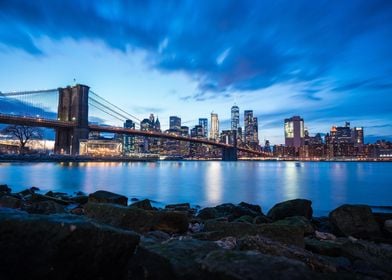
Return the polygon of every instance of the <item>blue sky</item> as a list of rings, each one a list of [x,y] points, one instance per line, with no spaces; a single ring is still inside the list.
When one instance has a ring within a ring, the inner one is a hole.
[[[241,109],[241,118],[245,109],[253,109],[259,120],[259,140],[270,139],[273,144],[283,143],[283,119],[295,115],[302,115],[311,134],[328,131],[332,125],[342,125],[349,120],[353,126],[364,126],[368,142],[380,138],[392,140],[392,1],[363,0],[347,1],[188,1],[184,0],[174,1],[96,1],[82,0],[56,1],[0,0],[0,91],[55,88],[76,82],[88,85],[97,93],[142,119],[153,113],[158,116],[165,129],[170,115],[178,115],[192,127],[199,117],[209,117],[212,111],[218,113],[222,129],[229,129],[230,108],[235,102]]]

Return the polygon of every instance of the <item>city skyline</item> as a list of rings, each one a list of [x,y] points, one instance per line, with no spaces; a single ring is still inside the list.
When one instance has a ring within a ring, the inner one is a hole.
[[[365,130],[365,142],[374,142],[375,138],[392,140],[390,83],[391,65],[391,19],[392,4],[387,1],[356,1],[319,3],[282,1],[277,7],[268,3],[238,2],[216,2],[214,6],[199,2],[150,2],[126,4],[118,0],[109,4],[102,2],[57,2],[50,4],[40,1],[17,1],[0,2],[0,16],[2,23],[0,30],[0,59],[3,65],[0,69],[0,91],[51,88],[76,83],[83,83],[142,119],[152,113],[159,117],[163,130],[169,127],[169,116],[177,115],[190,127],[197,124],[199,118],[209,118],[212,111],[219,115],[221,132],[231,127],[230,109],[235,103],[242,111],[251,109],[257,118],[260,144],[267,138],[274,144],[284,143],[283,119],[300,114],[311,133],[326,132],[333,126],[349,121],[354,126],[363,126]],[[208,40],[208,45],[199,39]]]

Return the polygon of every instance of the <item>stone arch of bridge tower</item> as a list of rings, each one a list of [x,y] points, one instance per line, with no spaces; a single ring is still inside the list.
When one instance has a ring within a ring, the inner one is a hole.
[[[59,121],[71,122],[75,123],[75,126],[71,128],[56,128],[55,149],[55,153],[77,155],[79,152],[79,142],[83,139],[88,139],[89,132],[88,123],[88,101],[89,87],[85,85],[76,84],[78,85],[58,89],[59,96],[58,107],[58,112],[57,116]]]

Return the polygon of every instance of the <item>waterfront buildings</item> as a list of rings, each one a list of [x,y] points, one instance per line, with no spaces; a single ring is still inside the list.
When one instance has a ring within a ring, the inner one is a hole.
[[[204,138],[208,138],[208,119],[206,118],[199,118],[199,124],[203,129],[203,136]]]
[[[219,123],[218,114],[214,113],[211,113],[211,126],[210,135],[210,139],[214,141],[218,141],[219,139]]]
[[[284,122],[285,144],[285,146],[298,148],[304,145],[304,120],[299,116],[293,116],[293,117],[285,119]]]
[[[231,107],[231,130],[237,131],[239,127],[240,121],[240,116],[239,107],[235,105]]]
[[[171,130],[175,130],[180,131],[181,129],[181,118],[176,116],[170,116],[169,121],[169,129]]]
[[[128,135],[124,135],[123,138],[123,153],[126,154],[130,153],[130,152],[135,150],[135,136]],[[131,120],[126,120],[124,124],[124,128],[136,129],[135,128],[135,123]]]
[[[258,118],[253,116],[253,110],[245,110],[244,113],[244,141],[245,145],[247,145],[253,148],[258,148],[259,143],[258,136]]]

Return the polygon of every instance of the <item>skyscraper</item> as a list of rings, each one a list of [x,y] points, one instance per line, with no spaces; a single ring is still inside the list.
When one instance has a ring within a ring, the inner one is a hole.
[[[204,138],[207,138],[208,136],[208,119],[206,118],[199,118],[199,125],[203,128],[203,132]]]
[[[240,120],[239,111],[239,107],[235,105],[231,107],[231,130],[233,130],[237,131],[239,127]]]
[[[176,116],[170,116],[169,121],[170,121],[169,128],[171,130],[175,130],[180,131],[181,129],[181,118],[180,118]]]
[[[257,117],[253,117],[253,144],[257,144],[257,145],[259,144],[258,133],[258,121]]]
[[[297,148],[304,145],[304,120],[299,116],[294,116],[291,118],[285,119],[284,122],[285,141],[285,145],[288,147],[295,147]]]
[[[254,136],[254,126],[253,122],[254,120],[253,115],[253,111],[251,110],[245,110],[244,113],[244,142],[247,144],[251,144],[249,143],[253,142]]]
[[[211,113],[211,123],[210,138],[211,140],[215,140],[215,141],[219,139],[219,123],[218,114],[215,113]]]
[[[123,140],[123,151],[124,153],[128,153],[133,150],[135,149],[135,136],[128,135],[124,135]],[[124,128],[128,128],[135,129],[135,123],[131,120],[127,119],[124,124]]]

